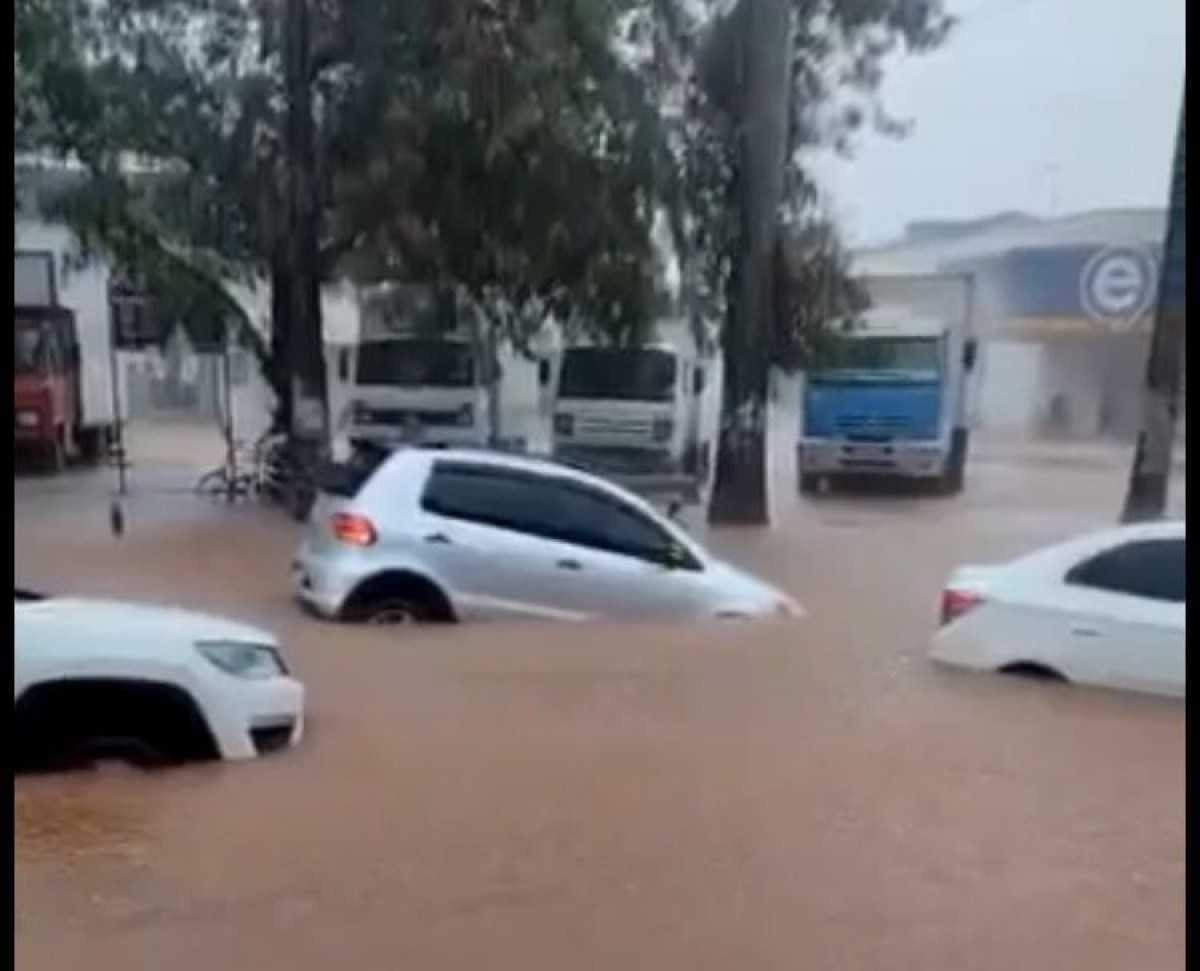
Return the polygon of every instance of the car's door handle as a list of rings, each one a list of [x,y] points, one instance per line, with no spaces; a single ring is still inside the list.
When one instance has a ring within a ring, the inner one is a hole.
[[[429,534],[424,537],[424,542],[432,544],[449,545],[453,545],[453,541],[446,534],[439,532],[435,532]]]
[[[577,571],[582,570],[582,565],[578,560],[572,559],[559,559],[556,564],[557,568],[566,570]]]
[[[1071,634],[1077,637],[1092,638],[1101,637],[1101,632],[1098,628],[1090,626],[1078,624],[1073,624],[1070,628]]]

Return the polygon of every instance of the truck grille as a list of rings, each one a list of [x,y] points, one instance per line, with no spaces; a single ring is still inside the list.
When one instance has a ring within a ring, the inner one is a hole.
[[[439,411],[396,409],[371,409],[359,413],[363,423],[393,425],[404,425],[414,420],[423,426],[440,427],[456,425],[459,420],[459,413],[454,411]]]
[[[673,471],[670,453],[663,449],[637,448],[618,446],[590,446],[582,445],[560,446],[555,449],[555,458],[599,475],[642,474],[660,474]]]
[[[849,439],[882,440],[902,435],[910,429],[911,423],[909,419],[900,415],[841,415],[836,422],[837,431]]]
[[[577,419],[576,433],[581,436],[599,436],[638,440],[648,439],[652,436],[653,425],[651,420],[638,417],[618,417],[588,416]]]

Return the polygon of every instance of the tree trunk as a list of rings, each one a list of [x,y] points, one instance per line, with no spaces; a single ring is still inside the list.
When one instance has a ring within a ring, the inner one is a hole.
[[[319,213],[315,175],[314,130],[309,73],[311,46],[308,0],[287,0],[287,147],[289,203],[288,268],[290,294],[288,333],[292,411],[290,430],[294,443],[304,451],[319,454],[327,452],[329,441],[329,421],[321,315],[319,259]]]
[[[276,404],[272,426],[272,431],[289,433],[292,426],[291,357],[289,336],[290,332],[289,324],[291,293],[287,246],[279,245],[272,257],[270,278],[272,307],[269,357],[265,375],[276,397]]]
[[[501,409],[502,405],[500,367],[495,326],[489,321],[484,337],[484,356],[487,366],[487,382],[486,389],[488,413],[488,445],[493,448],[499,445],[502,435]]]
[[[715,479],[708,520],[715,524],[764,525],[769,523],[767,473],[768,353],[773,326],[772,274],[779,206],[783,193],[791,87],[790,68],[792,13],[790,0],[743,0],[728,25],[740,35],[736,38],[739,117],[741,121],[738,172],[738,205],[740,212],[740,252],[736,255],[731,284],[731,300],[722,340],[725,359],[725,377]]]
[[[1167,228],[1160,275],[1159,294],[1147,367],[1142,430],[1139,434],[1122,517],[1123,522],[1130,523],[1161,518],[1165,513],[1172,462],[1171,455],[1179,406],[1186,332],[1185,105],[1184,98],[1178,123]]]

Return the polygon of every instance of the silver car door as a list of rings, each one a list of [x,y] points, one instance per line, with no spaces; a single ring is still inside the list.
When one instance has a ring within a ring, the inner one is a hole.
[[[689,616],[704,612],[711,597],[698,564],[687,552],[677,548],[674,559],[669,553],[678,546],[670,535],[636,509],[605,493],[574,481],[560,480],[546,483],[549,494],[544,508],[555,508],[553,553],[555,572],[552,589],[553,600],[564,609],[596,616],[622,617]]]
[[[539,500],[530,478],[484,463],[436,462],[420,506],[419,535],[423,558],[450,587],[461,612],[477,616],[500,616],[564,618],[576,616],[559,608],[553,593],[557,560],[564,558],[555,545],[530,530],[529,519]]]

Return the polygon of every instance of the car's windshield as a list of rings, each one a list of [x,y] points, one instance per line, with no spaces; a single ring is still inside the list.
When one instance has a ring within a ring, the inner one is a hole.
[[[360,345],[358,353],[357,383],[362,386],[429,387],[463,388],[472,386],[475,379],[474,353],[468,342],[431,339],[395,339],[366,342]]]
[[[563,358],[559,395],[563,398],[670,401],[674,394],[676,371],[675,355],[663,350],[643,348],[624,349],[577,348],[566,351]]]

